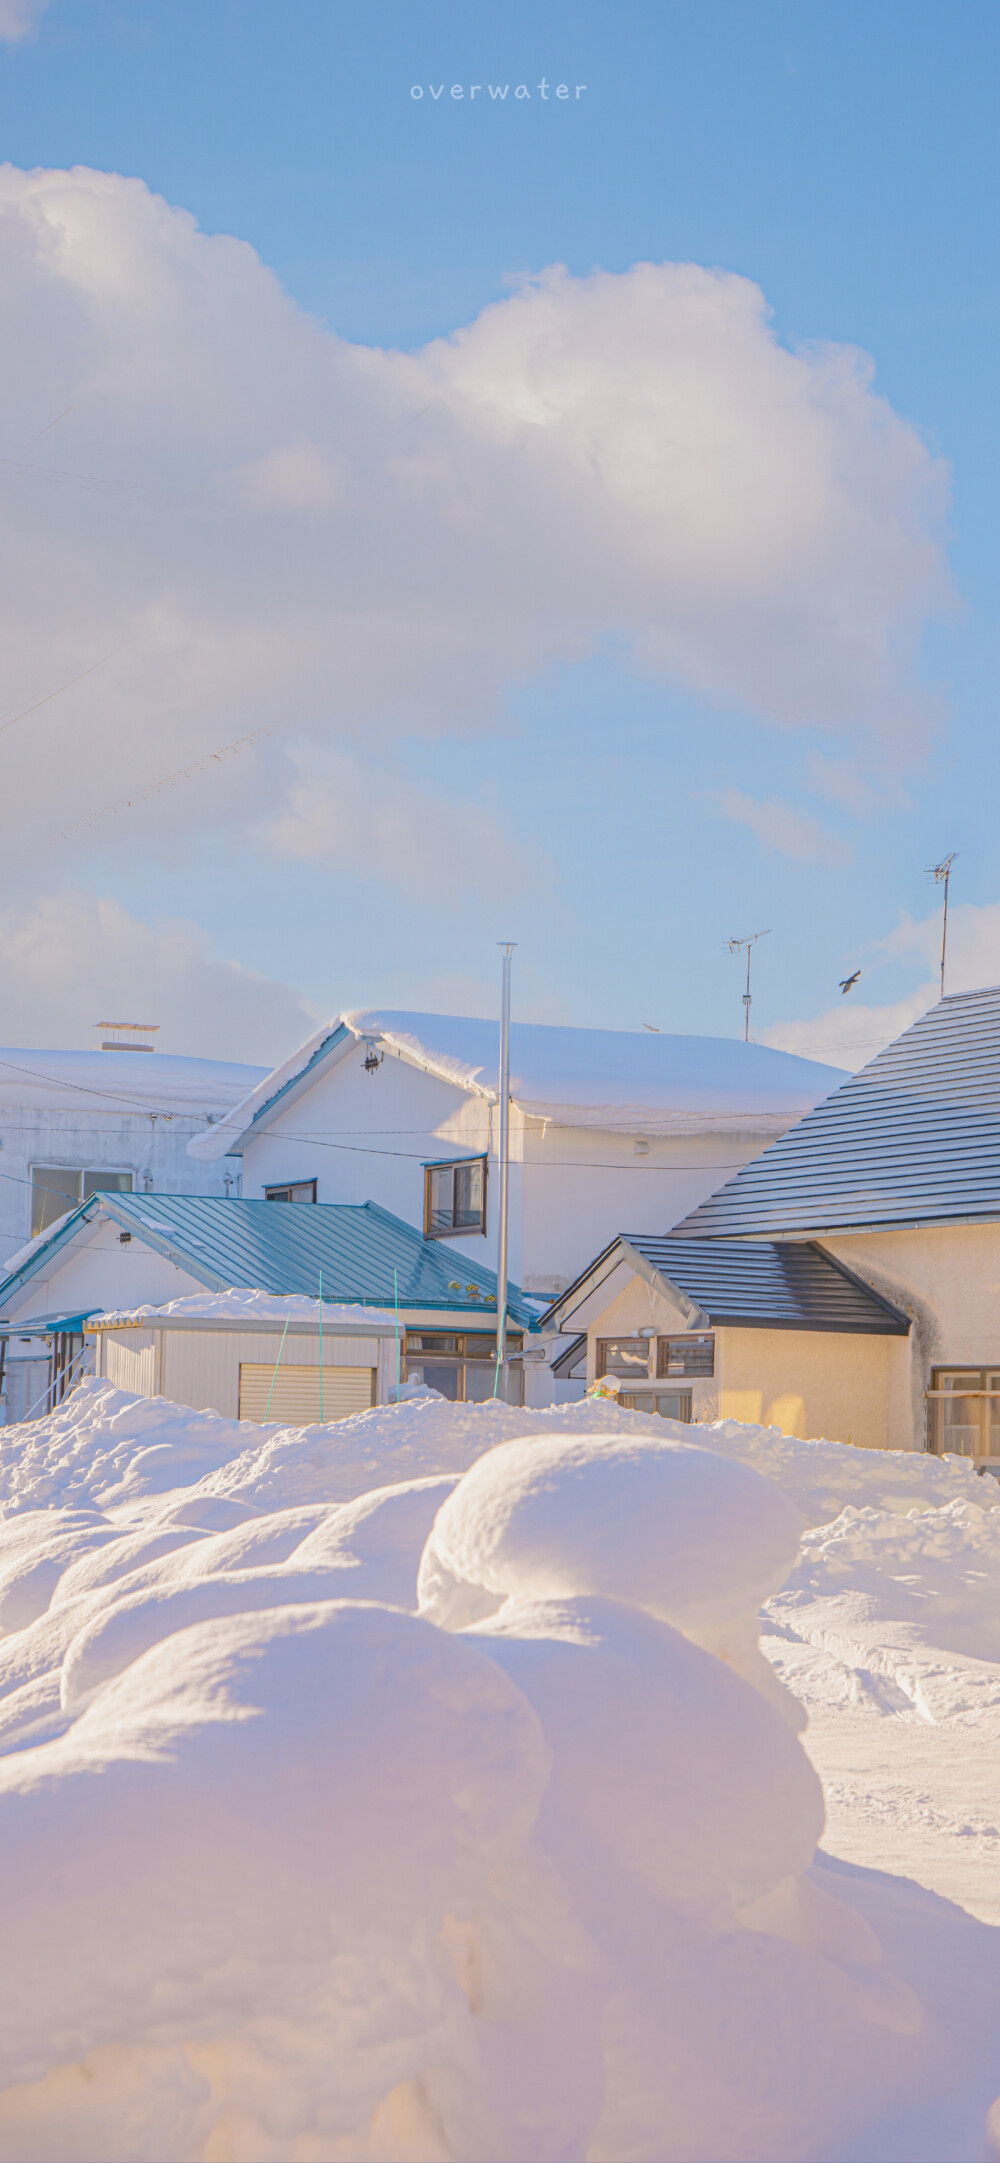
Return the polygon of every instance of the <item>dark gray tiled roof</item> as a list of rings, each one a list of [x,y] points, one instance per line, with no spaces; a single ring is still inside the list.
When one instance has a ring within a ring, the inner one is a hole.
[[[910,1322],[811,1243],[756,1244],[639,1236],[628,1241],[659,1273],[696,1303],[716,1326],[732,1324],[878,1334],[906,1334]]]
[[[806,1242],[772,1244],[688,1239],[667,1235],[621,1235],[554,1304],[542,1321],[567,1319],[566,1326],[573,1327],[573,1311],[587,1295],[588,1279],[594,1278],[596,1289],[620,1261],[641,1265],[690,1301],[709,1325],[796,1329],[859,1334],[907,1334],[910,1321],[814,1244]]]
[[[762,1238],[846,1230],[1000,1219],[1000,987],[946,997],[877,1057],[677,1225],[677,1234],[716,1238]]]

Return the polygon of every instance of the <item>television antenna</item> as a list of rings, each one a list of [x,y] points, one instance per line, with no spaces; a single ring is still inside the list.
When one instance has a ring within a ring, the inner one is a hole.
[[[741,938],[731,938],[728,943],[730,953],[740,952],[745,949],[747,958],[746,989],[742,995],[745,1017],[745,1041],[749,1042],[751,999],[751,957],[753,947],[759,939],[770,934],[769,928]]]
[[[945,972],[950,872],[958,852],[954,851],[935,866],[927,867],[927,875],[933,877],[936,883],[944,887],[942,935],[940,970],[940,994],[943,999],[945,992]]]

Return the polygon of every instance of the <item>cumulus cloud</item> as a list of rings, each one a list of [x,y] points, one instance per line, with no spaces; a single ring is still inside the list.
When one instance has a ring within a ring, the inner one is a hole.
[[[129,1018],[160,1024],[160,1050],[268,1065],[279,1060],[315,1028],[319,1015],[287,985],[212,956],[207,939],[196,924],[167,918],[151,927],[138,920],[117,900],[66,890],[36,904],[0,912],[0,997],[4,1042],[42,1048],[94,1045],[98,1020]]]
[[[813,819],[785,799],[774,797],[759,801],[731,786],[718,798],[717,807],[723,818],[747,826],[765,846],[795,860],[838,866],[848,860],[851,852],[844,842],[828,833]]]
[[[11,43],[19,42],[32,34],[37,22],[48,6],[48,0],[0,0],[0,42]]]
[[[874,393],[870,362],[848,348],[783,349],[759,289],[745,277],[668,263],[575,279],[557,266],[526,282],[467,327],[412,354],[353,346],[301,312],[247,244],[206,234],[138,181],[90,171],[0,171],[0,353],[9,454],[0,553],[0,653],[9,694],[0,722],[3,769],[25,812],[5,841],[33,859],[80,819],[267,725],[277,732],[128,812],[132,832],[257,819],[300,777],[280,746],[349,747],[365,728],[474,732],[491,726],[511,684],[612,643],[636,667],[777,722],[866,731],[910,749],[923,742],[936,708],[909,676],[921,619],[948,598],[938,537],[946,476],[915,430]],[[21,722],[9,717],[88,669],[95,673]]]
[[[918,921],[904,912],[896,928],[874,949],[873,970],[891,960],[919,965],[923,979],[913,991],[897,1001],[881,1005],[867,1004],[853,993],[811,1020],[782,1022],[763,1033],[763,1041],[787,1051],[857,1070],[938,1001],[942,919],[940,910]],[[949,911],[946,988],[949,994],[1000,984],[1000,903],[953,905]]]

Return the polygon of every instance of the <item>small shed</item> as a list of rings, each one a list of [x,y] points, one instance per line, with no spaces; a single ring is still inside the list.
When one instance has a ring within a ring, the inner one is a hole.
[[[161,1396],[196,1410],[214,1409],[226,1418],[304,1426],[335,1421],[389,1400],[397,1375],[397,1327],[393,1316],[382,1310],[249,1292],[182,1298],[163,1307],[94,1315],[83,1326],[95,1349],[94,1372],[124,1390],[146,1397]]]

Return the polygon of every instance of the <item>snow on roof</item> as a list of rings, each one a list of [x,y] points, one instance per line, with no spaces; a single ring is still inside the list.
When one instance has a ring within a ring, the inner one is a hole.
[[[231,1321],[235,1324],[319,1322],[321,1301],[302,1295],[273,1295],[259,1289],[234,1289],[223,1292],[188,1295],[159,1306],[143,1305],[131,1310],[107,1312],[91,1317],[91,1326],[97,1329],[162,1321]],[[374,1324],[390,1330],[393,1326],[391,1315],[383,1308],[325,1301],[321,1303],[324,1328]]]
[[[240,1064],[157,1052],[143,1055],[133,1050],[37,1050],[3,1047],[0,1051],[0,1114],[17,1109],[102,1112],[119,1117],[159,1112],[180,1118],[225,1114],[267,1076],[267,1069]]]
[[[844,1071],[739,1039],[629,1032],[513,1022],[511,1033],[511,1093],[521,1112],[558,1125],[644,1135],[719,1132],[781,1133],[842,1083]],[[361,1041],[367,1037],[470,1094],[497,1100],[498,1023],[477,1018],[387,1010],[354,1010],[338,1015],[263,1081],[209,1134],[193,1139],[189,1152],[208,1161],[223,1155],[289,1086],[320,1060],[326,1046],[333,1057],[341,1056],[345,1038]]]

